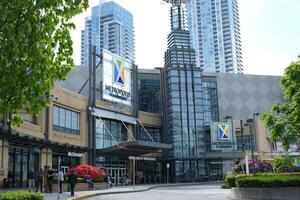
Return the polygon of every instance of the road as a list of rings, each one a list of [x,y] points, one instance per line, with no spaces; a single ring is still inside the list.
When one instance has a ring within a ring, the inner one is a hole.
[[[88,200],[203,200],[227,200],[230,194],[230,190],[226,189],[221,189],[219,185],[199,185],[195,186],[178,186],[174,187],[156,188],[145,192],[131,193],[118,194],[98,196],[96,197],[88,198]]]

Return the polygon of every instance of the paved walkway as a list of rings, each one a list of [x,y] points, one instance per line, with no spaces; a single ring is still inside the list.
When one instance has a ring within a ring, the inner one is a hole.
[[[148,191],[143,192],[131,193],[116,194],[110,195],[104,195],[96,196],[85,199],[86,200],[229,200],[230,194],[230,189],[221,189],[220,184],[209,184],[207,185],[192,185],[186,186],[166,187],[162,187],[154,188]]]
[[[75,196],[73,197],[78,197],[83,195],[96,194],[94,193],[100,194],[98,193],[109,194],[113,194],[115,193],[126,192],[141,191],[146,190],[157,185],[144,185],[140,186],[136,186],[134,189],[133,186],[114,187],[107,189],[100,190],[84,191],[76,192],[75,190]],[[56,193],[45,193],[45,200],[57,200],[58,198],[58,194]],[[66,200],[72,198],[70,194],[70,192],[64,192],[59,195],[59,199],[62,200]]]
[[[113,194],[126,193],[139,192],[146,191],[152,188],[161,187],[168,187],[182,185],[203,185],[212,184],[210,183],[189,183],[185,184],[166,184],[146,185],[140,185],[133,187],[133,186],[113,187],[108,189],[98,190],[89,191],[75,192],[75,195],[73,199],[70,195],[70,192],[65,192],[59,195],[59,200],[63,200],[74,199],[72,200],[80,199],[82,199],[78,197],[83,197],[83,196],[87,197],[91,197],[97,195],[101,195],[108,194],[106,195]],[[53,193],[49,194],[50,193],[45,193],[45,200],[56,200],[58,199],[58,195],[57,193]]]

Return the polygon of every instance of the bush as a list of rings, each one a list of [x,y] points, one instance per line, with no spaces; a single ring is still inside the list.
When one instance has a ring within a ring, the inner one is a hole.
[[[106,174],[104,170],[97,167],[95,167],[85,164],[77,166],[75,169],[70,169],[68,172],[67,176],[69,176],[71,171],[74,170],[76,171],[77,176],[81,178],[85,178],[86,175],[90,175],[90,176],[93,180],[102,181],[103,181]]]
[[[292,172],[294,167],[293,164],[295,163],[296,159],[290,156],[286,156],[288,157],[276,158],[275,158],[273,162],[274,164],[275,171],[278,173],[285,172]]]
[[[230,188],[233,187],[237,187],[236,184],[236,180],[242,177],[250,177],[254,175],[250,174],[238,174],[236,175],[232,175],[226,176],[224,182],[225,186],[230,187]]]
[[[40,193],[28,192],[23,191],[20,191],[16,192],[8,192],[0,193],[0,200],[43,200],[44,198],[44,194]]]
[[[228,175],[230,176],[226,176],[224,182],[225,186],[232,188],[230,187],[236,187],[235,183],[236,177],[236,175]]]
[[[298,175],[274,175],[276,174],[270,175],[262,175],[249,177],[249,176],[237,178],[235,182],[238,187],[299,187],[300,185],[300,176]]]

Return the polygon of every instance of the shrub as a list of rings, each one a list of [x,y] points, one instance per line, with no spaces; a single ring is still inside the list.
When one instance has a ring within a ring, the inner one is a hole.
[[[274,175],[276,174],[270,175],[263,175],[248,177],[241,177],[235,180],[237,181],[235,182],[238,187],[299,187],[300,185],[300,176],[294,175]]]
[[[230,176],[226,176],[224,182],[225,186],[232,188],[230,187],[236,187],[235,183],[236,177],[236,175],[228,175]]]
[[[93,180],[103,180],[106,174],[105,174],[104,170],[99,168],[95,167],[85,164],[77,166],[75,170],[78,177],[82,178],[86,178],[84,177],[89,174]],[[75,169],[70,169],[68,173],[68,177],[69,176],[71,171]]]
[[[273,162],[274,164],[275,171],[278,173],[285,172],[292,172],[294,167],[293,164],[294,164],[296,160],[292,157],[290,156],[286,156],[288,157],[276,158],[275,158]]]
[[[236,175],[232,175],[226,176],[224,182],[225,186],[230,187],[230,188],[233,187],[237,187],[236,184],[236,180],[242,177],[250,177],[254,175],[250,174],[238,174]]]
[[[20,191],[16,192],[8,192],[0,193],[0,200],[43,200],[44,198],[44,194],[40,193],[28,192],[23,191]]]

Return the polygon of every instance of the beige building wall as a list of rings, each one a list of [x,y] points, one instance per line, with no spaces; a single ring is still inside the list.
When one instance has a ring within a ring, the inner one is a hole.
[[[51,97],[50,102],[48,115],[49,135],[49,140],[52,142],[56,142],[60,144],[66,144],[83,147],[88,147],[88,98],[56,85],[50,92]],[[61,132],[53,130],[53,106],[56,105],[80,113],[80,134],[78,135]],[[27,119],[31,118],[26,115],[27,120],[20,127],[13,127],[14,130],[28,136],[36,138],[43,139],[46,132],[46,109],[35,118],[32,118],[32,121]],[[2,185],[2,181],[7,175],[9,154],[8,156],[9,142],[5,141],[3,146],[0,145],[0,156],[2,157],[0,160],[0,182]],[[139,118],[143,125],[147,127],[152,127],[161,128],[161,117],[157,114],[145,112],[139,112]],[[97,101],[96,106],[97,108],[109,110],[113,112],[116,112],[131,116],[134,116],[134,111],[128,107],[124,107],[104,101]],[[45,148],[40,150],[39,161],[40,166],[52,166],[52,156],[56,149]],[[81,159],[81,163],[88,163],[88,155],[87,151]],[[151,154],[151,156],[158,157],[162,156],[161,151],[155,154]],[[128,124],[128,128],[133,134],[133,126]],[[133,140],[129,132],[127,135],[128,140]]]
[[[262,121],[258,119],[256,119],[255,124],[255,131],[253,125],[244,125],[246,124],[243,120],[243,132],[244,136],[255,134],[256,149],[254,149],[254,158],[256,158],[262,160],[267,159],[271,159],[275,156],[277,152],[273,150],[272,143],[269,137],[269,130],[267,129]],[[234,125],[236,133],[237,136],[241,136],[241,129],[240,120],[234,120]],[[249,159],[251,159],[252,154],[252,150],[246,150],[247,154],[249,155]]]

